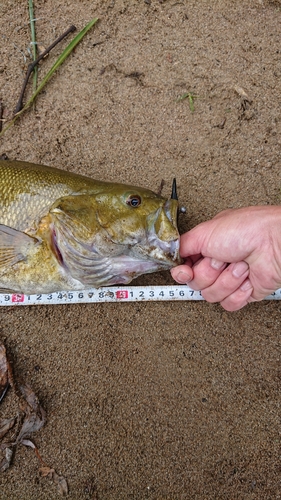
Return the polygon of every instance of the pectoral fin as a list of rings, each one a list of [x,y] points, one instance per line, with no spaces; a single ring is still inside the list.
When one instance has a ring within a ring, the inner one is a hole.
[[[18,262],[26,259],[30,251],[38,242],[38,240],[20,231],[14,229],[8,226],[0,224],[0,273],[6,270],[10,266],[12,266]]]

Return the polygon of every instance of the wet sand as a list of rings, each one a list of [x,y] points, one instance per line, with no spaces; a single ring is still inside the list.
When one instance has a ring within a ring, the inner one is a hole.
[[[33,387],[47,413],[47,424],[32,437],[45,461],[68,480],[70,498],[107,500],[128,499],[178,500],[185,499],[277,499],[281,497],[280,470],[280,303],[265,301],[251,305],[236,313],[227,313],[218,305],[188,302],[182,303],[148,303],[15,307],[1,308],[0,340],[4,342],[13,361],[15,377],[28,383]],[[38,98],[35,110],[30,110],[1,138],[1,152],[11,158],[50,165],[105,180],[133,183],[158,190],[161,180],[165,179],[164,194],[169,195],[172,178],[176,175],[180,201],[187,209],[187,215],[180,218],[181,233],[226,208],[250,205],[280,203],[281,79],[280,46],[281,3],[263,0],[206,2],[202,1],[125,1],[68,2],[60,6],[53,0],[36,1],[37,39],[46,47],[72,23],[80,30],[93,17],[100,17],[100,23],[89,32]],[[0,87],[5,117],[13,112],[23,80],[30,37],[26,2],[7,1],[0,6],[2,29]],[[37,459],[31,449],[20,447],[17,451],[11,468],[0,476],[0,499],[58,499],[56,487],[46,478],[40,477]],[[168,272],[138,278],[136,284],[171,284],[172,280]],[[0,418],[7,417],[15,412],[16,402],[11,391],[0,407]],[[67,41],[55,49],[40,68],[39,79],[50,68]],[[193,113],[187,100],[175,102],[186,91],[195,94]],[[241,87],[249,97],[248,103],[242,98]]]

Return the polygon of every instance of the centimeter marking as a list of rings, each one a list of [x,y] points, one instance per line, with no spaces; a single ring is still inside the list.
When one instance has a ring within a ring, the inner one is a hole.
[[[49,304],[69,304],[84,303],[123,302],[160,301],[197,301],[204,300],[200,291],[194,291],[187,286],[172,285],[170,286],[133,286],[103,287],[96,289],[94,288],[81,291],[64,291],[47,294],[37,294],[31,295],[16,293],[12,293],[0,294],[0,306],[44,305]],[[281,289],[266,297],[266,300],[281,300]]]

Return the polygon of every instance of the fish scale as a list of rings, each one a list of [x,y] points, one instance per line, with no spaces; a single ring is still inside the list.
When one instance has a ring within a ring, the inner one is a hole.
[[[85,181],[81,183],[81,179],[78,176],[46,166],[44,170],[39,168],[35,170],[33,164],[26,162],[11,162],[6,160],[0,163],[1,169],[0,194],[1,203],[0,206],[0,222],[6,225],[13,225],[14,229],[24,230],[46,210],[49,205],[62,196],[66,196],[83,188],[87,185]],[[15,191],[15,186],[21,189],[23,193]]]

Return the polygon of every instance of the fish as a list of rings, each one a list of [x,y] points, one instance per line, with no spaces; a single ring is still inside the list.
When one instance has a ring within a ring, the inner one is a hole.
[[[0,164],[0,291],[30,294],[48,293],[65,290],[80,290],[129,283],[133,279],[143,274],[170,269],[180,263],[179,246],[180,238],[177,223],[177,218],[179,210],[176,189],[176,183],[174,178],[171,199],[166,198],[147,189],[130,185],[97,180],[75,173],[52,167],[20,161],[2,160]]]

